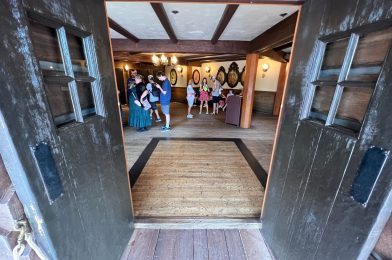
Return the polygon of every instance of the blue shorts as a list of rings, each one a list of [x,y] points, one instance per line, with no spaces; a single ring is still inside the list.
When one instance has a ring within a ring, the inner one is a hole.
[[[153,111],[157,110],[157,107],[156,102],[151,102],[150,100],[151,108]]]
[[[191,97],[187,97],[188,105],[189,107],[193,106],[194,101],[194,97],[193,96]]]
[[[170,114],[170,104],[164,105],[161,104],[161,107],[162,113],[166,115]]]

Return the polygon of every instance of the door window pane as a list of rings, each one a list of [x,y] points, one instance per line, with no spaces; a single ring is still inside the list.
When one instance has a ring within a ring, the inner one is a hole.
[[[339,76],[340,71],[346,52],[349,40],[349,38],[343,38],[345,39],[338,40],[333,42],[327,43],[319,76],[318,80],[327,81],[337,81]]]
[[[65,72],[58,41],[56,30],[52,28],[48,27],[32,21],[30,27],[31,31],[31,35],[34,47],[34,51],[37,58],[39,62],[40,68],[44,78],[52,76],[65,76]]]
[[[351,81],[365,81],[376,82],[380,73],[382,64],[391,45],[392,35],[392,28],[387,28],[389,29],[373,32],[365,35],[359,39],[359,41],[356,52],[353,59],[352,65],[349,71],[348,80]]]
[[[80,37],[67,33],[67,40],[70,54],[71,58],[74,75],[77,81],[78,80],[82,80],[87,77],[89,76],[86,59],[85,56],[83,46],[83,41]]]
[[[334,120],[333,125],[337,126],[341,126],[351,130],[356,133],[360,131],[364,116],[366,112],[373,92],[373,88],[363,88],[345,87],[340,101],[336,116]]]
[[[74,109],[68,85],[68,80],[64,80],[66,75],[65,74],[63,62],[57,36],[56,29],[45,26],[31,20],[31,28],[30,26],[32,40],[35,54],[39,62],[40,67],[44,82],[44,88],[51,112],[54,123],[57,127],[75,121]]]
[[[325,122],[327,117],[335,90],[336,86],[315,86],[315,90],[314,97],[309,116],[309,118],[315,120],[323,122]]]
[[[77,82],[77,86],[78,90],[80,105],[81,105],[82,113],[84,118],[95,115],[96,113],[94,101],[92,92],[91,83],[87,82]]]
[[[64,83],[51,83],[45,82],[44,87],[53,119],[56,126],[61,126],[68,123],[75,121],[75,118],[72,101],[70,95],[68,84]]]

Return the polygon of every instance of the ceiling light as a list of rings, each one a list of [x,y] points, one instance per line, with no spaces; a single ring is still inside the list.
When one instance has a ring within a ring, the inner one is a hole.
[[[178,60],[176,56],[172,56],[171,59],[171,65],[176,65],[178,62]]]
[[[129,67],[127,63],[124,68],[126,71],[129,71]]]
[[[265,72],[268,71],[269,67],[269,64],[265,63],[262,65],[262,69],[264,73]]]
[[[163,54],[162,54],[160,58],[162,66],[163,65],[168,65],[169,62],[167,57]]]
[[[154,66],[159,66],[160,64],[160,58],[158,56],[154,55],[152,57],[152,62]]]

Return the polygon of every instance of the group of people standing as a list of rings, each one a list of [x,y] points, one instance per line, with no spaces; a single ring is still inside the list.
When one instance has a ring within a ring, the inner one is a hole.
[[[170,112],[171,90],[171,85],[165,74],[160,71],[155,75],[162,83],[162,87],[154,81],[154,76],[150,75],[147,77],[148,81],[147,85],[144,84],[142,75],[138,74],[136,70],[131,70],[131,76],[127,82],[128,89],[127,91],[129,110],[129,118],[128,122],[129,126],[136,128],[140,132],[147,131],[152,124],[153,114],[155,113],[156,118],[155,122],[160,122],[162,121],[159,114],[157,106],[157,102],[160,102],[162,112],[165,116],[165,125],[161,127],[161,131],[166,132],[171,130],[170,125]]]
[[[212,99],[213,106],[213,110],[212,115],[218,114],[220,108],[224,109],[225,105],[223,101],[225,97],[222,92],[223,89],[219,81],[218,81],[214,75],[211,79],[213,83],[213,86],[211,92],[206,77],[203,78],[201,83],[199,87],[199,91],[198,98],[200,102],[200,109],[199,114],[201,114],[204,106],[206,109],[206,114],[209,114],[209,110],[208,101]],[[193,88],[192,81],[191,79],[188,83],[187,90],[188,112],[187,118],[193,118],[193,115],[191,113],[191,109],[194,103],[195,98],[196,94]],[[229,94],[233,95],[231,91]]]

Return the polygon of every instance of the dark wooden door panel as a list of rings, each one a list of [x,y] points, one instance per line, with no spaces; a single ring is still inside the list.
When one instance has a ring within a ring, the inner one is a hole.
[[[366,94],[367,100],[362,104],[352,101],[357,99],[359,91],[354,88],[349,89],[350,99],[343,94],[343,101],[336,99],[324,108],[328,116],[328,122],[308,122],[307,116],[303,116],[302,111],[306,105],[309,83],[318,78],[317,43],[319,39],[324,39],[326,44],[351,35],[350,42],[345,49],[356,50],[355,40],[359,38],[360,50],[363,52],[364,45],[360,38],[366,34],[363,30],[359,37],[354,34],[361,30],[378,27],[385,30],[392,25],[392,3],[386,0],[368,1],[333,1],[310,0],[305,2],[301,10],[290,69],[276,145],[268,181],[262,215],[263,227],[262,231],[277,259],[367,259],[381,231],[389,216],[385,216],[392,207],[391,191],[392,177],[391,162],[388,158],[374,185],[367,206],[354,201],[351,196],[352,185],[367,149],[373,145],[386,150],[391,150],[392,129],[392,120],[388,111],[392,111],[390,99],[392,95],[391,78],[391,52],[386,58],[377,82]],[[335,116],[333,111],[328,114],[329,109],[337,104],[342,104],[337,111],[337,117],[352,117],[360,122],[356,132],[344,130],[347,126],[334,121],[329,125],[330,120]],[[351,68],[350,59],[345,58],[341,63]],[[366,63],[354,64],[355,70],[360,65],[366,70]],[[335,90],[336,84],[332,84],[332,96],[337,96]],[[321,96],[327,88],[321,86]],[[344,112],[342,108],[355,108]],[[339,75],[339,81],[345,77]],[[354,107],[360,104],[360,110]],[[355,113],[360,111],[360,117]]]

